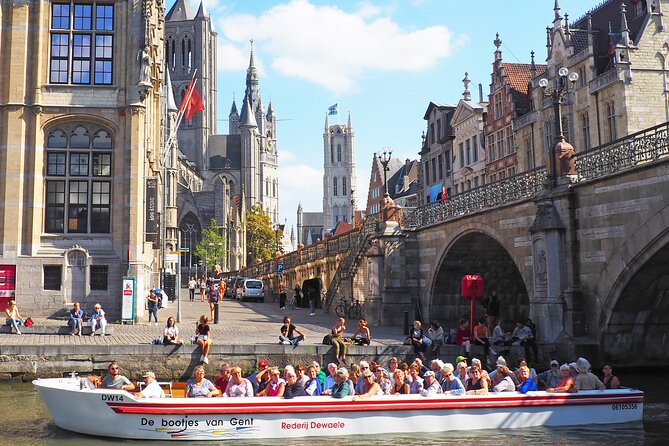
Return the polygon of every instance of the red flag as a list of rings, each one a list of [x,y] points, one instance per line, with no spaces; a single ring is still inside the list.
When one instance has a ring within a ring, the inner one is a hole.
[[[195,85],[195,78],[193,78],[189,84],[185,94],[184,99],[180,107],[180,113],[183,114],[185,110],[185,116],[186,121],[190,121],[195,114],[204,110],[204,104],[198,91]]]

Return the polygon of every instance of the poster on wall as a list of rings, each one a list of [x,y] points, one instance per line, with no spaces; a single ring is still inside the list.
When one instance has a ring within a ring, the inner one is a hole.
[[[122,323],[127,322],[133,323],[135,318],[135,307],[136,285],[136,278],[124,276],[122,280],[122,316],[121,314]]]

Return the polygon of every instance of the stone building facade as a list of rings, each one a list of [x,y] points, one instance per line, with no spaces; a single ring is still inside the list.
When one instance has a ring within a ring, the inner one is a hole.
[[[323,206],[323,226],[325,231],[332,232],[339,221],[347,222],[352,221],[353,211],[355,207],[355,187],[357,183],[355,165],[355,135],[352,128],[351,117],[349,112],[347,125],[336,124],[330,126],[328,114],[325,119],[324,144]]]
[[[164,77],[164,4],[150,1],[82,2],[5,2],[0,2],[0,58],[5,61],[0,68],[0,199],[0,265],[6,283],[9,270],[14,290],[4,289],[2,299],[15,298],[25,315],[48,316],[62,312],[69,302],[79,301],[88,312],[99,301],[112,321],[121,318],[122,276],[133,276],[136,280],[135,315],[142,317],[145,291],[156,284],[156,264],[160,262],[156,236],[162,186],[162,156],[164,131],[161,127]]]
[[[421,165],[418,190],[419,202],[422,206],[433,202],[444,194],[451,197],[453,187],[452,178],[453,130],[451,122],[456,106],[430,102],[423,118],[427,123],[427,133],[423,134],[422,148],[419,153]]]

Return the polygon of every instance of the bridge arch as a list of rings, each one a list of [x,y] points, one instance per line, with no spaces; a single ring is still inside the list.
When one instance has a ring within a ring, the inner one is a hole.
[[[612,362],[637,363],[647,364],[656,361],[666,362],[669,358],[669,353],[665,346],[669,339],[669,247],[669,228],[666,223],[669,212],[669,206],[666,206],[633,232],[608,261],[597,287],[594,290],[595,295],[604,297],[599,324],[601,336],[599,340],[605,357]],[[606,283],[613,283],[609,289],[602,289]]]
[[[470,223],[460,227],[461,231],[447,235],[438,256],[437,268],[433,270],[428,280],[427,299],[430,317],[452,325],[457,320],[469,314],[469,303],[462,300],[460,293],[462,276],[466,274],[479,274],[484,278],[486,294],[496,290],[502,303],[500,316],[506,319],[509,323],[507,328],[511,328],[511,322],[521,317],[527,318],[529,314],[529,289],[527,285],[532,283],[531,266],[524,268],[517,266],[524,264],[526,258],[517,258],[514,250],[508,244],[509,240],[491,226],[480,223]],[[483,317],[485,309],[480,303],[477,307],[477,318]]]

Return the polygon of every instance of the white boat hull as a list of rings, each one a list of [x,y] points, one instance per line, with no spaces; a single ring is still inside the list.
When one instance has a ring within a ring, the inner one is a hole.
[[[300,397],[290,400],[279,398],[185,398],[139,399],[121,390],[80,388],[80,379],[56,378],[34,381],[57,426],[71,431],[98,436],[133,439],[178,440],[196,440],[356,435],[386,433],[436,432],[457,430],[515,428],[623,423],[641,421],[643,412],[643,392],[630,389],[579,392],[574,394],[554,394],[543,392],[531,392],[526,395],[510,393],[469,396],[450,396],[422,397],[414,395],[378,397],[356,401],[346,398],[339,400],[328,397]]]

